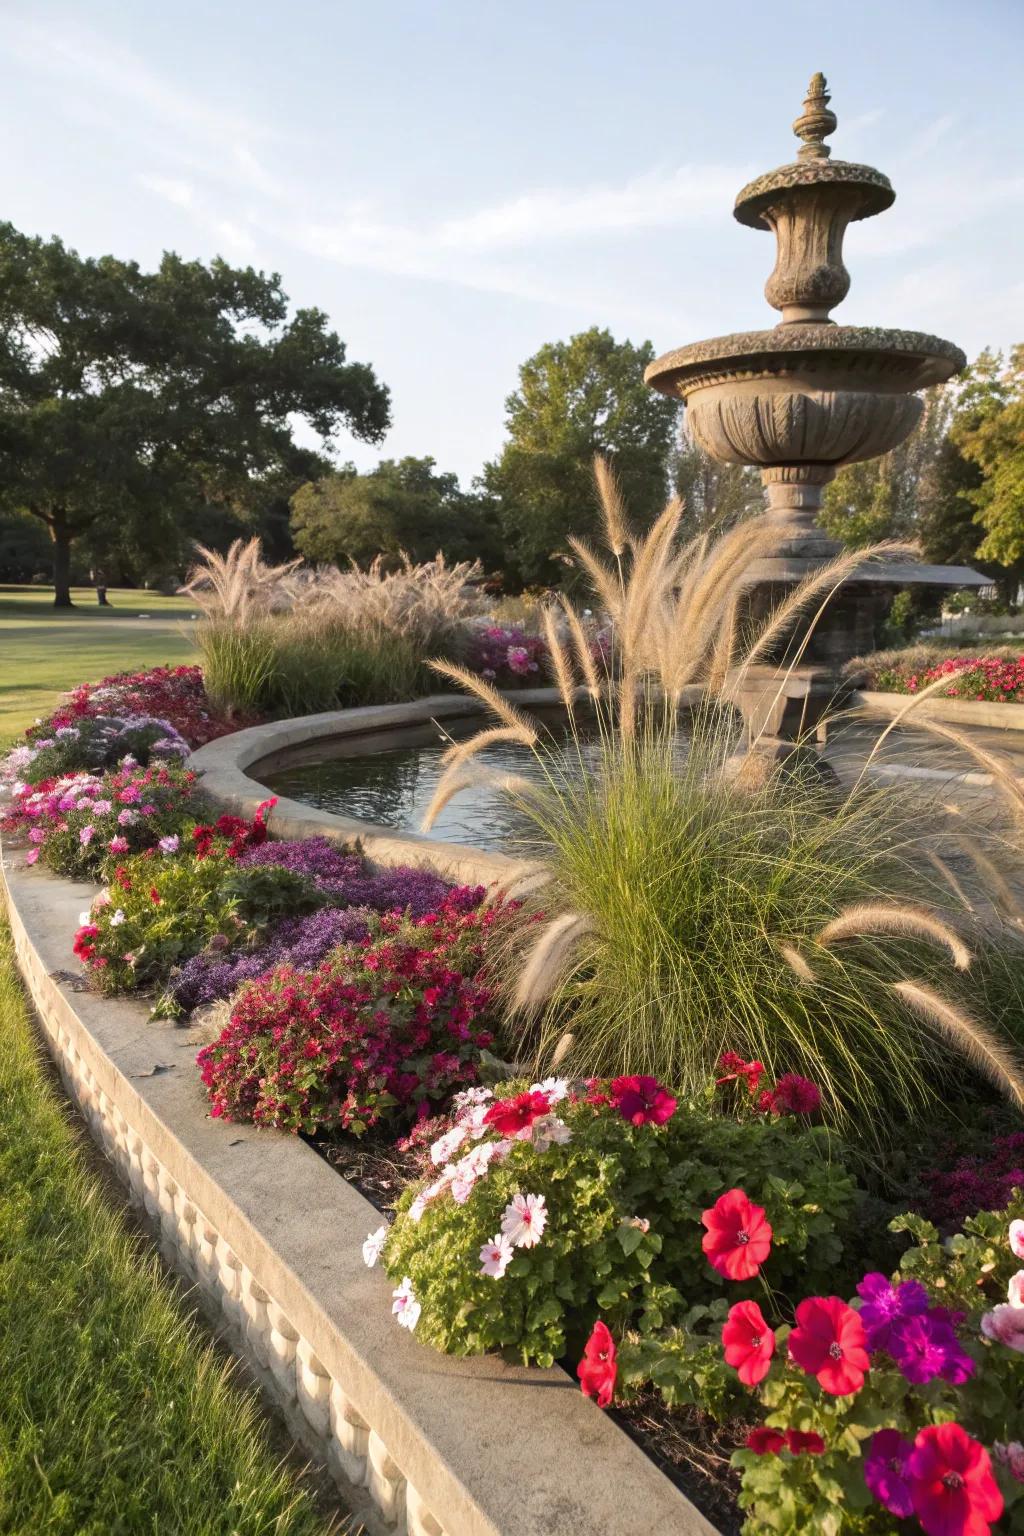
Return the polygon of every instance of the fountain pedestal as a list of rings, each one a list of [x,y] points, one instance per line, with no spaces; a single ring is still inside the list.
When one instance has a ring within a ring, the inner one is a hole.
[[[750,182],[737,196],[734,213],[739,223],[775,232],[778,256],[764,292],[783,319],[771,330],[734,334],[684,346],[651,363],[644,377],[654,388],[685,401],[690,432],[714,460],[760,467],[768,504],[760,520],[778,524],[778,544],[753,570],[759,581],[747,600],[752,617],[764,617],[797,581],[838,554],[841,548],[817,523],[825,487],[843,465],[883,455],[907,439],[924,413],[919,391],[948,380],[967,364],[963,352],[950,342],[919,332],[836,325],[829,313],[847,294],[850,280],[842,259],[843,238],[849,223],[884,212],[896,198],[888,178],[870,166],[832,161],[824,139],[836,129],[824,78],[813,76],[802,113],[792,127],[802,142],[796,160]],[[852,657],[872,648],[874,628],[895,591],[911,584],[955,589],[988,584],[970,568],[866,561],[829,603],[798,665],[781,677],[777,666],[751,667],[737,697],[750,733],[770,752],[819,735],[824,715],[849,691],[843,668]]]

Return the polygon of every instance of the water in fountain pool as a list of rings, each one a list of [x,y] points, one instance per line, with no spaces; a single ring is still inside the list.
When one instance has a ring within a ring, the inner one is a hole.
[[[273,792],[332,813],[350,816],[388,827],[417,831],[444,771],[441,758],[448,744],[435,726],[337,743],[319,743],[303,755],[258,776]],[[462,792],[447,803],[429,833],[433,839],[490,850],[509,850],[529,838],[530,825],[499,790],[480,784]],[[532,752],[514,744],[501,743],[482,751],[475,761],[481,768],[519,775],[534,783],[544,782],[544,768]],[[553,771],[579,764],[579,750],[560,723],[548,722],[544,753]],[[457,740],[480,728],[480,719],[445,723],[446,732]]]

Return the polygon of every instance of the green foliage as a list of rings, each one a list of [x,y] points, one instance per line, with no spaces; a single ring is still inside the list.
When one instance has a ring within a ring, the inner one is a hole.
[[[925,393],[925,410],[919,425],[905,442],[884,456],[844,466],[826,489],[821,524],[847,547],[862,547],[890,538],[902,538],[915,535],[919,514],[918,498],[923,477],[930,472],[943,447],[953,411],[953,396],[936,386]]]
[[[110,862],[110,900],[93,906],[90,922],[79,930],[75,950],[88,965],[99,988],[109,994],[165,983],[173,968],[211,944],[226,949],[248,942],[256,943],[268,922],[283,915],[298,916],[316,910],[324,900],[312,881],[296,871],[272,864],[241,867],[218,856],[200,858],[187,853],[157,862],[143,855]]]
[[[595,453],[602,452],[611,460],[639,526],[648,525],[664,503],[667,463],[677,411],[675,403],[644,385],[643,369],[655,356],[650,343],[616,342],[610,332],[595,327],[564,342],[547,344],[519,368],[519,387],[506,401],[507,442],[498,460],[485,466],[484,484],[500,501],[500,519],[511,565],[520,584],[558,582],[564,575],[562,557],[569,529],[586,538],[597,529],[597,505],[590,468]]]
[[[27,237],[8,224],[0,226],[0,276],[5,318],[0,345],[0,483],[5,507],[29,512],[48,530],[53,546],[57,603],[67,605],[71,542],[88,534],[104,562],[111,547],[126,539],[178,548],[182,524],[196,504],[240,503],[294,468],[293,420],[300,416],[325,444],[341,421],[367,441],[379,440],[389,423],[388,396],[368,366],[346,362],[344,345],[317,309],[300,309],[291,318],[278,277],[231,267],[218,257],[208,266],[167,253],[153,274],[111,256],[83,259],[58,240]]]
[[[501,547],[492,509],[486,497],[461,491],[455,474],[436,472],[433,458],[406,457],[399,461],[384,460],[370,473],[358,474],[351,468],[301,486],[291,498],[291,529],[296,549],[311,563],[368,563],[380,555],[393,561],[404,552],[415,562],[428,561],[441,550],[449,561],[480,559],[486,569],[500,563]]]
[[[260,1416],[256,1399],[197,1327],[162,1274],[157,1258],[124,1221],[122,1199],[110,1195],[109,1178],[94,1171],[65,1103],[39,1058],[39,1043],[15,977],[13,946],[6,930],[0,931],[0,1373],[4,1382],[0,1400],[0,1530],[54,1536],[158,1532],[165,1536],[325,1536],[335,1526],[318,1517],[311,1487],[284,1464]]]
[[[954,436],[962,455],[981,472],[981,484],[967,493],[977,509],[977,520],[986,531],[978,553],[1005,566],[1018,565],[1024,560],[1024,345],[1012,348],[1008,365],[1001,369],[1002,357],[994,359],[970,410],[966,410],[956,425]]]
[[[734,1121],[697,1104],[682,1104],[664,1126],[632,1126],[615,1109],[582,1102],[556,1106],[572,1133],[570,1142],[540,1151],[529,1141],[513,1140],[504,1161],[494,1160],[462,1205],[447,1192],[429,1202],[418,1222],[409,1213],[417,1188],[404,1193],[383,1255],[387,1271],[397,1281],[409,1275],[422,1309],[416,1337],[459,1356],[497,1348],[546,1366],[580,1343],[599,1314],[616,1333],[630,1328],[642,1335],[681,1325],[693,1306],[710,1306],[723,1294],[724,1280],[709,1266],[701,1250],[701,1212],[737,1184],[766,1209],[774,1230],[774,1249],[766,1273],[773,1287],[790,1294],[814,1277],[824,1284],[849,1257],[844,1247],[857,1210],[858,1192],[822,1129],[800,1129],[792,1122]],[[503,1212],[516,1193],[543,1195],[549,1217],[541,1241],[534,1248],[519,1248],[501,1280],[480,1274],[479,1251],[500,1229]]]

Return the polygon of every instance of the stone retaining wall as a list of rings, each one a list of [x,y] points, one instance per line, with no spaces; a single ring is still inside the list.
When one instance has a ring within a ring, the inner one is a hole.
[[[652,1536],[714,1536],[714,1528],[562,1371],[516,1368],[494,1357],[455,1360],[422,1347],[390,1317],[390,1284],[380,1271],[367,1271],[360,1254],[362,1239],[381,1222],[377,1211],[303,1142],[288,1135],[210,1121],[185,1031],[149,1019],[146,1006],[134,1000],[109,1000],[82,988],[79,966],[70,959],[71,937],[95,889],[9,865],[3,884],[20,968],[68,1090],[131,1192],[158,1228],[162,1252],[219,1314],[225,1336],[278,1402],[295,1437],[335,1476],[346,1504],[379,1536]]]

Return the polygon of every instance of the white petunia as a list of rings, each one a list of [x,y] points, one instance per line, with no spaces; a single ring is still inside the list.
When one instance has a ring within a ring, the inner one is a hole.
[[[462,1090],[454,1096],[452,1103],[456,1111],[462,1111],[476,1105],[490,1101],[494,1097],[491,1089],[481,1086],[477,1086]]]
[[[514,1247],[533,1247],[539,1242],[547,1224],[546,1202],[544,1196],[517,1193],[506,1208],[501,1221],[501,1231]]]
[[[399,1324],[410,1331],[414,1330],[421,1314],[421,1306],[414,1296],[411,1279],[407,1275],[402,1281],[400,1286],[393,1291],[393,1304],[392,1311]]]
[[[1008,1288],[1008,1304],[1017,1308],[1024,1308],[1024,1270],[1020,1270],[1011,1278]]]
[[[78,918],[79,926],[85,926],[91,924],[92,920],[92,914],[91,910],[85,910],[80,912]]]
[[[562,1078],[550,1077],[541,1082],[533,1083],[530,1088],[530,1092],[542,1092],[547,1096],[552,1104],[560,1102],[568,1096],[570,1090],[568,1081]]]
[[[382,1224],[375,1232],[367,1236],[362,1246],[362,1254],[364,1262],[370,1268],[375,1266],[385,1243],[388,1233],[388,1228]]]
[[[502,1278],[514,1255],[514,1249],[507,1237],[499,1233],[479,1250],[480,1274],[498,1279]]]
[[[1009,1243],[1012,1251],[1016,1257],[1024,1259],[1024,1220],[1017,1219],[1010,1222],[1009,1230]]]
[[[456,1126],[433,1143],[430,1149],[430,1156],[433,1163],[438,1165],[448,1162],[453,1154],[466,1139],[468,1133],[464,1127]]]
[[[119,926],[126,920],[124,910],[118,907],[111,916],[109,921],[111,926]]]

